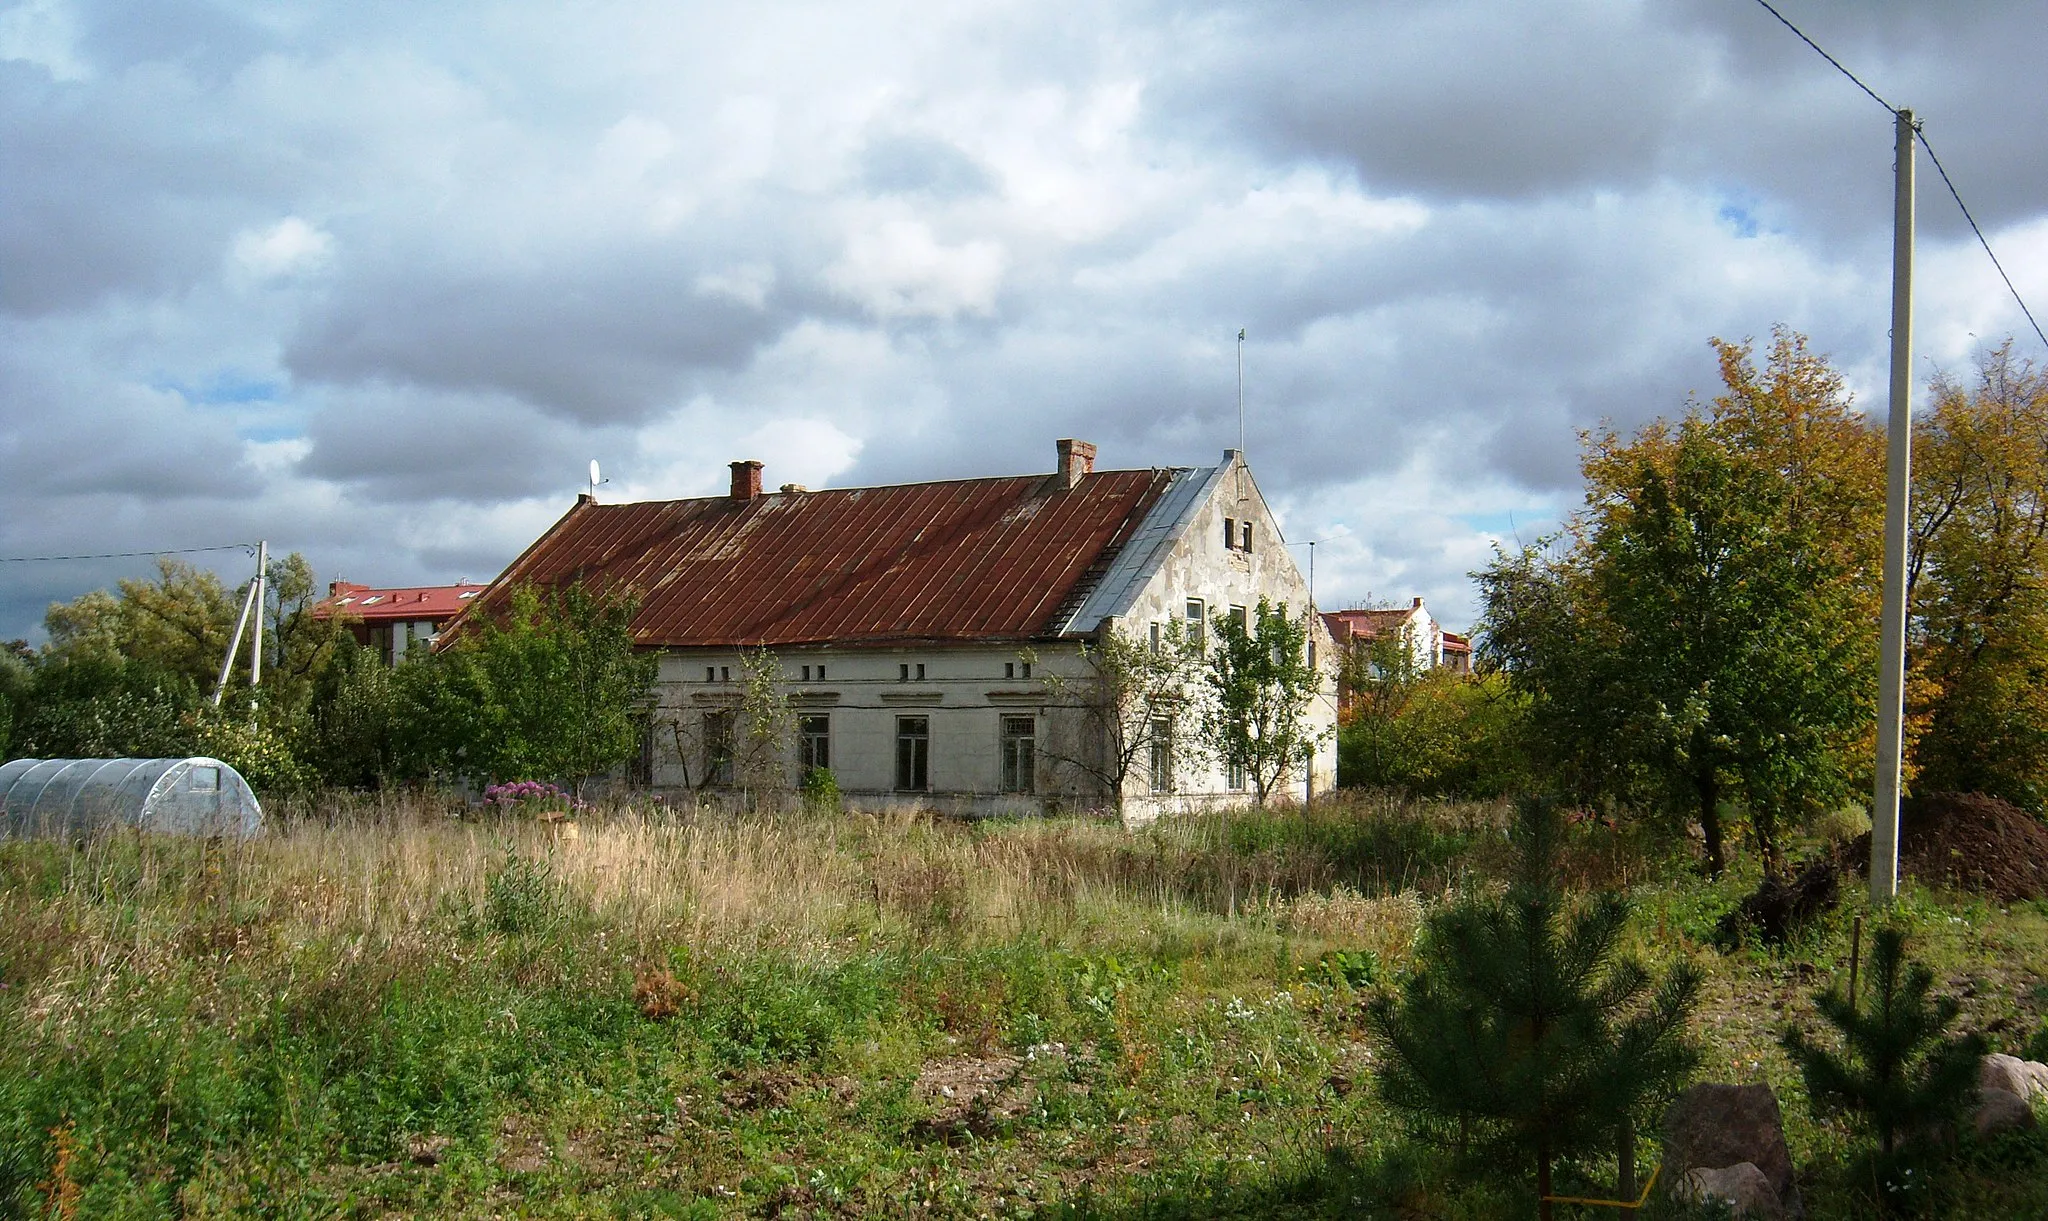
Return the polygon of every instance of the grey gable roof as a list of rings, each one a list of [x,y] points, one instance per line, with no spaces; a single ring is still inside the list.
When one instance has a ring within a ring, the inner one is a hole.
[[[1087,635],[1095,632],[1105,617],[1122,616],[1167,560],[1177,542],[1188,530],[1193,518],[1232,469],[1231,462],[1209,468],[1174,468],[1172,480],[1091,592],[1062,628],[1062,635]]]

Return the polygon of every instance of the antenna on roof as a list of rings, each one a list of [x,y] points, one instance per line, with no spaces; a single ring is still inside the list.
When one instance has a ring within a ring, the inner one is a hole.
[[[610,481],[602,477],[599,462],[594,457],[590,462],[588,471],[589,479],[589,494],[591,499],[595,501],[595,491],[597,487]]]

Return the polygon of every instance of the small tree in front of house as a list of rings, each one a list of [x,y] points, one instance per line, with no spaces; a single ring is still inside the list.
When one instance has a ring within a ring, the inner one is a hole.
[[[1107,794],[1120,808],[1132,773],[1149,778],[1155,791],[1171,791],[1176,771],[1190,766],[1194,745],[1185,732],[1188,709],[1201,684],[1203,657],[1190,643],[1183,623],[1175,619],[1141,638],[1110,624],[1080,650],[1087,672],[1077,676],[1048,674],[1043,683],[1056,701],[1078,709],[1078,733],[1071,745],[1057,739],[1042,747],[1047,761],[1075,770]]]
[[[794,789],[792,779],[795,718],[788,700],[783,671],[775,657],[765,648],[740,652],[740,699],[732,714],[731,747],[733,782],[753,800]]]
[[[1631,906],[1622,894],[1606,891],[1575,902],[1563,885],[1558,863],[1564,822],[1551,802],[1524,799],[1514,832],[1516,867],[1505,894],[1470,896],[1431,914],[1418,947],[1415,970],[1396,997],[1380,996],[1368,1009],[1369,1024],[1385,1054],[1380,1093],[1418,1135],[1470,1152],[1509,1154],[1535,1171],[1540,1217],[1551,1218],[1552,1173],[1555,1163],[1612,1149],[1618,1154],[1628,1192],[1636,1122],[1685,1082],[1698,1057],[1684,1035],[1703,980],[1699,969],[1681,962],[1656,982],[1647,968],[1618,951]]]
[[[1214,618],[1205,679],[1208,697],[1201,712],[1205,739],[1229,774],[1232,787],[1249,787],[1262,807],[1273,790],[1321,741],[1323,736],[1310,728],[1306,713],[1321,684],[1321,674],[1307,659],[1308,619],[1290,616],[1285,603],[1275,605],[1263,597],[1248,620],[1241,623],[1234,616]]]

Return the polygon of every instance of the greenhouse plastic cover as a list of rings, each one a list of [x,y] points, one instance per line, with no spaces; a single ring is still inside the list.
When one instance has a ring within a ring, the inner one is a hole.
[[[232,766],[208,757],[141,759],[19,759],[0,765],[0,833],[10,838],[77,834],[113,825],[173,834],[252,836],[262,832],[262,808],[243,777]]]

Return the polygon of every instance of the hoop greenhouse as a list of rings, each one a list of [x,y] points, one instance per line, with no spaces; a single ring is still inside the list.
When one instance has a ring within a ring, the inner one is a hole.
[[[232,766],[208,757],[141,759],[18,759],[0,766],[0,834],[9,837],[68,836],[115,825],[171,834],[251,836],[261,833],[263,818],[259,802],[242,776]]]

